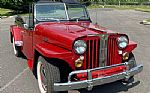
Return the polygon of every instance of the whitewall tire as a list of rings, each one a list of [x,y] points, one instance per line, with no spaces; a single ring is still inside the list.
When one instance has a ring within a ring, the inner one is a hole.
[[[41,93],[68,93],[68,91],[62,92],[60,92],[54,91],[54,83],[60,82],[61,81],[60,76],[60,71],[58,67],[52,64],[53,62],[54,64],[54,61],[47,59],[41,56],[38,58],[37,69],[37,75],[39,88]]]

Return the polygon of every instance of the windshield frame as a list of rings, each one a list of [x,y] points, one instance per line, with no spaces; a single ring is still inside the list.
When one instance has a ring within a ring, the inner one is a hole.
[[[46,22],[57,21],[61,22],[59,21],[91,21],[90,17],[85,5],[79,4],[72,4],[60,3],[56,2],[58,3],[36,3],[34,6],[34,19],[39,22]],[[36,16],[37,18],[36,11],[36,6],[39,5],[51,5],[52,4],[64,4],[64,7],[66,19],[53,20],[49,21],[51,20],[46,21],[45,19],[45,21],[37,20]],[[67,9],[67,5],[80,5],[84,10],[86,14],[87,18],[88,19],[75,19],[73,20],[69,18],[68,10]]]

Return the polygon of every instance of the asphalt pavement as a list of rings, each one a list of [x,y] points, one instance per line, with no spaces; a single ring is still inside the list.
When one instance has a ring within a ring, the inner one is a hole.
[[[94,24],[97,21],[100,25],[114,31],[122,33],[127,33],[127,34],[130,38],[132,40],[138,43],[138,46],[134,51],[135,56],[138,64],[142,64],[144,65],[144,69],[141,73],[136,76],[135,75],[135,80],[132,84],[126,85],[123,84],[119,82],[116,82],[99,86],[95,87],[94,87],[93,91],[88,92],[88,93],[150,93],[150,25],[143,25],[139,23],[146,18],[150,18],[150,13],[143,12],[131,10],[123,10],[103,9],[92,9],[94,10],[89,10],[89,12]],[[9,36],[9,28],[11,24],[14,24],[14,17],[4,19],[0,19],[0,93],[40,93],[38,87],[37,81],[30,70],[29,69],[27,65],[27,60],[22,58],[18,58],[14,56],[13,51],[12,44],[10,43]],[[80,93],[77,91],[69,91],[69,93]],[[79,92],[83,93],[87,93],[87,92],[86,90],[82,90]],[[96,15],[97,13],[97,17],[96,19]]]

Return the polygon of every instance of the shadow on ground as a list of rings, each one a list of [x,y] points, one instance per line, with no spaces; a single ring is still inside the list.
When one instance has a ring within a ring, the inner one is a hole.
[[[85,89],[80,90],[80,93],[117,93],[123,91],[128,91],[128,89],[132,88],[140,84],[140,81],[133,82],[127,85],[122,83],[123,82],[118,81],[116,82],[115,82],[103,85],[94,87],[92,91],[88,91]]]

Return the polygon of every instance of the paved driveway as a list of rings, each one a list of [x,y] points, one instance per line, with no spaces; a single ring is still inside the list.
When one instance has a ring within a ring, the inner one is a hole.
[[[150,13],[141,12],[137,11],[130,10],[126,10],[120,11],[122,10],[102,9],[96,9],[97,13],[97,19],[95,18],[96,14],[95,10],[89,10],[93,22],[97,22],[94,20],[98,20],[96,21],[103,26],[115,31],[123,33],[127,33],[132,40],[137,42],[138,43],[138,47],[134,52],[134,53],[136,57],[137,63],[141,63],[144,64],[144,71],[135,77],[135,82],[129,85],[124,85],[120,82],[116,82],[100,86],[95,87],[94,90],[89,92],[90,93],[150,93],[150,62],[150,32],[150,25],[143,25],[139,24],[139,22],[146,18],[150,18]],[[5,19],[0,19],[0,93],[39,93],[38,84],[37,86],[37,81],[34,77],[29,69],[28,69],[26,60],[22,58],[16,58],[13,54],[13,50],[9,40],[9,27],[12,23],[13,25],[13,19],[15,18],[9,18]],[[87,93],[86,89],[81,91],[83,93]],[[79,93],[76,91],[70,91],[70,93]]]

